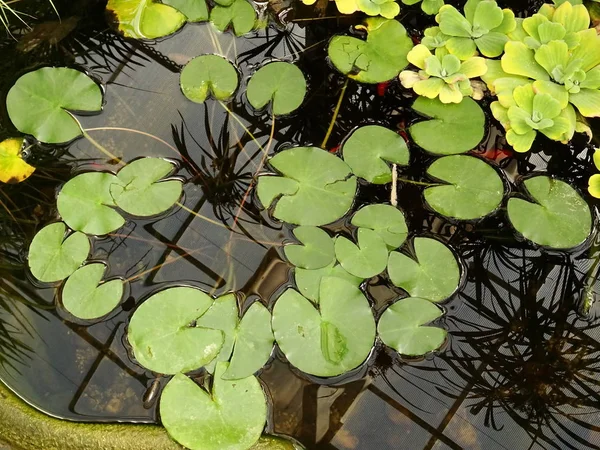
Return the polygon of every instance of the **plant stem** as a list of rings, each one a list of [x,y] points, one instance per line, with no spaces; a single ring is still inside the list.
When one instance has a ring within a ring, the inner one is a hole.
[[[334,113],[328,129],[324,139],[321,145],[321,149],[325,149],[331,134],[339,113],[344,96],[345,92],[347,88],[349,79],[347,77],[342,88]]]
[[[392,182],[391,195],[390,202],[392,206],[396,207],[398,203],[397,198],[397,180],[398,182],[397,165],[393,163],[392,168]]]

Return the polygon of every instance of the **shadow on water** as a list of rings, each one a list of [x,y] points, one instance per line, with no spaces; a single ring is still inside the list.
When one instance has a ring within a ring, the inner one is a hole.
[[[38,229],[55,217],[55,192],[75,171],[115,169],[114,161],[103,161],[95,148],[82,139],[63,149],[32,148],[28,157],[39,169],[26,184],[0,187],[0,377],[26,400],[52,415],[79,421],[157,422],[156,401],[143,402],[157,377],[139,366],[129,356],[124,336],[131,311],[150,294],[172,282],[195,285],[214,295],[239,289],[246,304],[258,298],[268,304],[291,282],[290,267],[282,258],[281,246],[291,238],[290,229],[264,215],[250,189],[271,130],[269,111],[255,112],[242,101],[199,105],[184,101],[178,87],[178,72],[189,59],[201,53],[214,52],[207,24],[189,25],[173,37],[153,44],[127,40],[111,32],[104,21],[102,1],[55,1],[63,18],[60,23],[43,2],[23,2],[23,11],[40,18],[31,31],[16,23],[10,36],[0,42],[1,89],[3,96],[19,74],[35,66],[57,64],[85,67],[108,86],[104,113],[81,119],[117,157],[129,160],[142,155],[171,157],[181,161],[178,175],[186,180],[184,208],[150,220],[128,218],[124,228],[93,241],[93,256],[108,261],[110,275],[123,275],[131,282],[127,299],[102,322],[92,325],[76,321],[54,303],[54,287],[36,285],[25,272],[27,244]],[[406,360],[378,345],[366,365],[355,372],[331,381],[307,377],[292,369],[278,351],[260,376],[272,399],[269,431],[295,437],[310,449],[551,449],[600,449],[599,405],[600,337],[597,325],[598,265],[600,244],[574,254],[541,251],[517,240],[500,213],[476,223],[458,223],[435,216],[423,203],[420,186],[403,183],[398,200],[414,233],[434,235],[454,247],[468,268],[464,287],[445,305],[451,338],[440,352],[421,360]],[[327,39],[356,23],[355,17],[331,20],[301,21],[238,40],[227,34],[217,36],[223,51],[238,62],[244,83],[252,70],[269,58],[296,60],[309,81],[309,97],[297,115],[278,119],[272,142],[276,150],[294,145],[321,144],[344,80],[325,61]],[[571,182],[583,192],[590,173],[592,146],[579,137],[568,147],[539,138],[531,154],[517,156],[508,150],[490,118],[488,137],[474,152],[502,168],[512,191],[518,176],[542,169]],[[375,122],[401,132],[417,118],[409,108],[413,100],[395,81],[386,86],[366,86],[350,82],[328,148],[334,152],[345,135],[358,125]],[[401,294],[375,278],[365,289],[378,313]],[[401,17],[414,39],[433,20],[406,6]],[[420,180],[432,158],[415,150],[403,178]],[[389,188],[360,185],[357,203],[389,200]],[[537,10],[541,1],[527,4],[503,2],[521,14]],[[0,121],[1,138],[11,135],[5,110]],[[334,234],[348,230],[342,221],[328,227]],[[307,18],[307,10],[300,6],[295,19]],[[273,9],[286,7],[273,1]]]

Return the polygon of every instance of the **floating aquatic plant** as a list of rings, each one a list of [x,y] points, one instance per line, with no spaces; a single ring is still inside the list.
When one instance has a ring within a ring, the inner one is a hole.
[[[439,10],[444,4],[444,0],[401,0],[406,5],[413,5],[421,2],[421,8],[425,13],[430,15],[437,14]]]
[[[370,16],[382,16],[389,19],[392,19],[398,15],[400,11],[399,5],[393,0],[335,0],[335,3],[339,12],[343,14],[352,14],[360,10]],[[315,4],[317,0],[302,0],[303,3],[307,5],[311,5]]]
[[[27,179],[36,169],[23,159],[22,154],[24,139],[22,138],[10,138],[0,142],[0,182],[7,183],[18,183]]]

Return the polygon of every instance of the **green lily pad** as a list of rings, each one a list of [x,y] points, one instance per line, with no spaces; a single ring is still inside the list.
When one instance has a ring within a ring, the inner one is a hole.
[[[294,235],[304,245],[286,245],[284,248],[285,255],[289,262],[295,266],[306,269],[317,269],[322,268],[334,262],[335,260],[334,241],[325,231],[317,227],[302,226],[294,229]]]
[[[592,225],[592,219],[590,208],[576,190],[563,181],[544,176],[535,176],[524,181],[525,188],[534,203],[518,198],[511,198],[508,202],[508,216],[515,229],[527,239],[539,245],[560,249],[572,248],[584,242],[590,234]]]
[[[24,161],[22,157],[22,151],[24,139],[22,138],[10,138],[0,142],[0,182],[12,184],[21,182],[28,178],[35,170],[35,168]]]
[[[162,3],[173,7],[185,15],[188,22],[198,22],[207,21],[209,17],[208,7],[205,0],[162,0]]]
[[[357,277],[368,278],[375,276],[384,271],[386,266],[388,255],[388,249],[382,237],[376,232],[370,229],[364,228],[358,229],[358,245],[356,245],[346,238],[340,236],[335,239],[335,254],[342,267],[349,273]]]
[[[23,133],[32,135],[41,142],[55,144],[68,142],[82,135],[80,124],[70,112],[96,112],[101,111],[103,98],[101,89],[92,79],[80,71],[68,68],[45,67],[21,76],[9,91],[6,100],[6,105],[10,119],[17,129]]]
[[[408,234],[408,229],[404,215],[401,210],[391,205],[379,204],[372,204],[364,207],[357,211],[352,218],[351,223],[358,227],[371,229],[378,233],[389,248],[399,248],[404,242]]]
[[[502,180],[496,171],[488,164],[482,160],[475,157],[463,155],[456,155],[443,157],[433,162],[427,170],[428,175],[447,184],[425,188],[424,195],[427,203],[437,212],[445,216],[466,220],[478,219],[491,213],[499,207],[503,199],[504,187]]]
[[[405,28],[399,21],[392,19],[385,19],[381,17],[373,17],[365,20],[367,35],[366,41],[350,36],[334,36],[329,43],[328,54],[334,66],[342,73],[353,79],[363,83],[381,83],[395,78],[408,64],[407,55],[413,46],[412,40],[408,36]]]
[[[334,277],[325,277],[321,280],[319,309],[310,301],[293,289],[287,289],[276,302],[273,311],[272,325],[276,340],[289,362],[300,370],[313,375],[324,377],[336,376],[356,368],[366,360],[374,344],[375,332],[375,323],[369,303],[360,290],[345,280]]]
[[[321,282],[324,277],[335,277],[344,279],[354,286],[358,287],[365,279],[350,274],[339,264],[332,263],[321,269],[310,270],[299,268],[295,268],[294,272],[295,280],[298,289],[301,294],[315,303],[319,303],[319,291]]]
[[[438,302],[448,298],[457,290],[460,280],[460,269],[456,257],[446,245],[434,239],[417,237],[414,242],[415,259],[398,252],[390,253],[388,264],[388,274],[393,284],[405,290],[413,297],[421,297],[433,302]]]
[[[96,319],[106,315],[114,309],[122,299],[124,287],[122,279],[117,279],[105,282],[99,285],[102,279],[106,269],[105,265],[101,263],[93,263],[81,267],[68,278],[64,286],[62,293],[62,301],[63,305],[67,311],[77,318],[87,320]]]
[[[58,211],[67,225],[74,230],[93,235],[105,235],[120,228],[125,222],[123,217],[112,207],[116,206],[110,191],[112,185],[118,185],[119,181],[114,174],[100,172],[91,172],[78,175],[65,184],[58,195],[57,202]]]
[[[259,381],[253,376],[242,380],[228,381],[221,376],[227,369],[227,363],[217,363],[212,389],[208,393],[183,374],[176,374],[165,387],[161,395],[159,407],[162,424],[173,439],[187,448],[194,450],[248,450],[259,439],[266,423],[267,413],[266,399]]]
[[[176,9],[166,4],[159,3],[153,0],[109,0],[106,6],[106,11],[109,23],[115,27],[121,33],[126,37],[138,39],[154,39],[166,36],[175,32],[181,28],[186,22],[186,16]]]
[[[273,213],[275,218],[292,224],[318,226],[327,224],[339,219],[349,210],[353,203],[357,183],[355,177],[351,177],[350,167],[338,157],[324,150],[314,147],[299,147],[280,152],[270,159],[270,165],[283,175],[277,176],[266,175],[259,178],[257,189],[257,195],[263,205],[268,209],[278,197]]]
[[[175,170],[174,164],[164,159],[147,157],[132,161],[120,170],[117,175],[117,182],[110,185],[110,193],[116,205],[130,214],[145,217],[160,214],[172,207],[181,197],[183,188],[181,180],[161,180]]]
[[[410,134],[417,145],[429,152],[440,155],[449,155],[463,153],[475,148],[483,139],[485,132],[485,116],[480,106],[472,99],[467,97],[457,104],[444,104],[438,99],[430,99],[423,97],[418,97],[412,107],[417,112],[432,119],[414,123],[409,129]]]
[[[213,360],[219,353],[224,343],[223,331],[195,326],[195,321],[203,315],[213,304],[213,299],[198,289],[187,287],[174,287],[158,292],[146,300],[135,310],[128,327],[127,336],[135,357],[140,365],[159,374],[174,374],[198,369]]]
[[[299,68],[293,64],[285,62],[274,62],[261,67],[251,78],[248,84],[247,91],[247,97],[250,104],[257,109],[262,109],[268,104],[272,102],[272,110],[274,115],[282,115],[291,113],[301,106],[306,94],[306,81],[303,74]]]
[[[400,165],[409,165],[409,152],[405,141],[402,136],[384,127],[376,125],[368,125],[356,129],[342,145],[343,157],[355,175],[375,184],[385,184],[392,181],[392,171],[387,163],[394,163]]]
[[[29,248],[28,263],[31,272],[34,277],[43,282],[53,282],[63,280],[77,270],[87,258],[90,251],[90,243],[88,238],[85,234],[77,232],[70,235],[65,239],[66,227],[63,222],[48,225],[39,231],[34,237]]]
[[[439,307],[427,300],[413,297],[400,300],[386,309],[378,323],[378,332],[381,339],[385,344],[403,355],[412,356],[420,356],[437,349],[446,341],[447,331],[441,328],[425,325],[442,316],[443,312]]]
[[[213,8],[210,14],[210,20],[217,29],[223,32],[227,30],[231,25],[236,36],[241,36],[253,30],[257,17],[256,12],[252,5],[246,0],[235,0],[230,4],[226,6],[218,4]]]
[[[226,100],[233,96],[239,85],[239,75],[233,64],[223,57],[216,55],[202,55],[193,59],[186,65],[182,71],[180,79],[181,90],[188,99],[197,103],[203,103],[207,98],[210,93],[218,100]]]

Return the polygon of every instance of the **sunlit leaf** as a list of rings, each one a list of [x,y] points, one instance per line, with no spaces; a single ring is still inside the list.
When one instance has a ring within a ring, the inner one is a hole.
[[[172,7],[152,0],[109,0],[106,6],[107,16],[111,25],[118,29],[124,36],[137,39],[154,39],[169,35],[180,29],[186,21],[186,17],[183,13]]]
[[[236,36],[241,36],[249,32],[254,28],[257,16],[253,6],[246,0],[235,0],[229,5],[225,6],[218,4],[213,8],[210,14],[210,20],[219,31],[226,31],[231,25]]]
[[[21,182],[28,178],[35,171],[35,167],[31,166],[22,159],[22,150],[24,139],[22,138],[10,138],[0,142],[0,182],[13,184]]]
[[[396,248],[402,245],[406,239],[408,231],[404,214],[397,208],[391,205],[379,204],[370,204],[357,211],[352,218],[351,223],[358,227],[371,229],[378,233],[387,245],[391,248]]]
[[[189,22],[199,22],[208,20],[209,14],[206,0],[162,0],[162,3],[173,7],[185,15]]]
[[[367,228],[359,228],[357,235],[358,239],[357,245],[343,236],[338,236],[335,241],[335,254],[342,267],[349,273],[357,277],[368,278],[375,276],[384,271],[386,266],[388,255],[388,249],[382,237],[376,232]]]
[[[300,294],[316,303],[319,303],[319,292],[321,281],[324,277],[337,277],[345,280],[357,287],[362,283],[364,279],[350,274],[339,264],[332,263],[321,269],[310,270],[298,268],[295,268],[295,281]]]
[[[273,114],[278,115],[288,114],[296,110],[302,103],[306,94],[306,81],[303,74],[299,68],[293,64],[284,62],[274,62],[261,67],[257,72],[253,74],[248,84],[247,91],[247,97],[250,104],[257,109],[262,109],[268,104],[272,102],[272,108]]]
[[[234,95],[239,83],[239,76],[237,71],[233,65],[226,59],[217,55],[202,55],[193,59],[186,65],[182,71],[180,79],[180,83],[182,91],[189,100],[199,103],[203,103],[207,98],[210,93],[218,100],[226,100]]]
[[[295,266],[306,269],[317,269],[325,267],[335,261],[334,242],[332,238],[323,230],[317,227],[303,226],[294,229],[294,234],[298,240],[303,244],[301,245],[286,245],[284,248],[285,255],[289,262]]]

